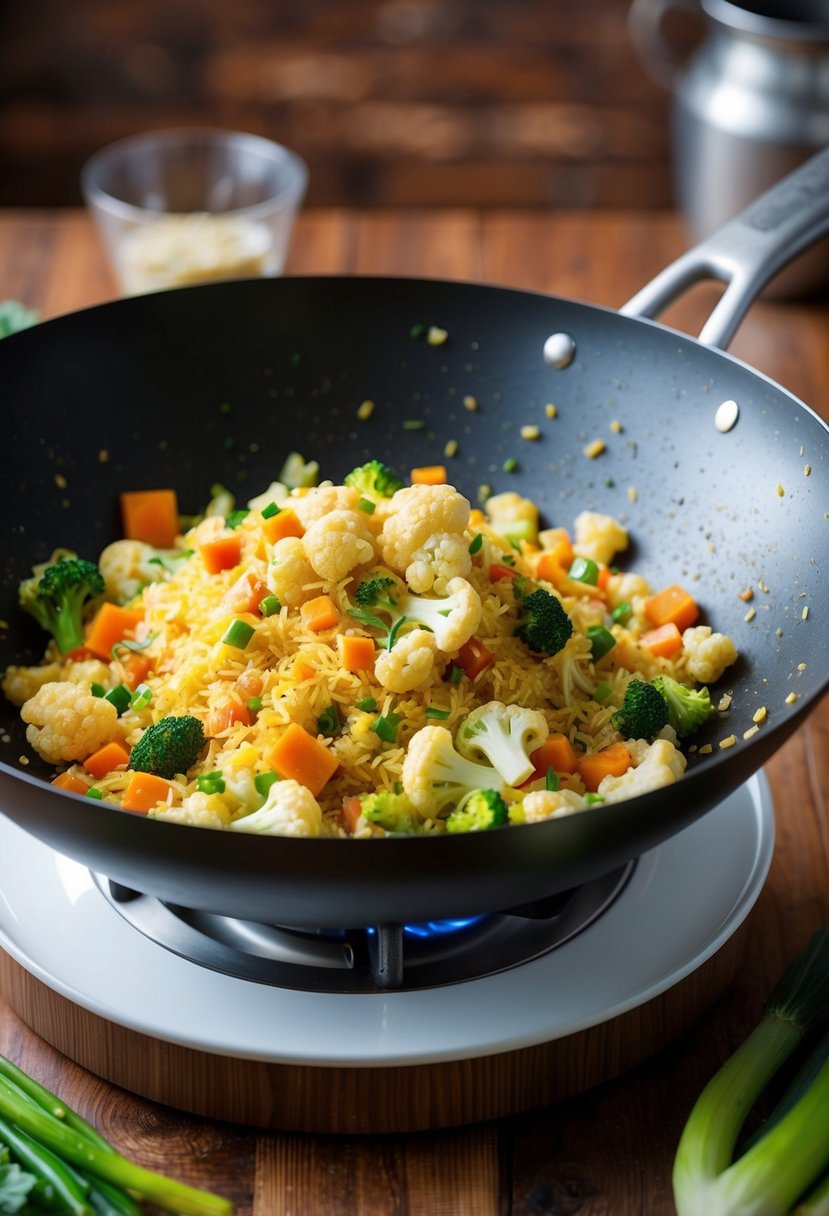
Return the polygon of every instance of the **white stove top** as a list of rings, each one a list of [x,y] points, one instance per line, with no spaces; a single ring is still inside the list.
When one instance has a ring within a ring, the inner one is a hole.
[[[0,947],[48,987],[99,1016],[152,1037],[214,1053],[269,1062],[352,1067],[438,1063],[513,1050],[563,1037],[610,1019],[659,995],[704,963],[731,937],[755,903],[769,870],[774,844],[773,808],[766,779],[761,773],[690,827],[642,857],[612,908],[576,937],[543,957],[487,978],[427,990],[344,995],[286,990],[219,974],[169,952],[135,930],[110,906],[85,867],[58,854],[0,816]]]

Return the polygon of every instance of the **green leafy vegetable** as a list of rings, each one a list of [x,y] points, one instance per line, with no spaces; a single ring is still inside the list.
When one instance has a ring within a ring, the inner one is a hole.
[[[28,308],[18,301],[11,299],[0,301],[0,339],[34,326],[40,321],[39,312]]]
[[[205,743],[204,731],[201,721],[190,715],[167,716],[147,728],[132,749],[128,767],[133,770],[153,773],[168,780],[179,774],[185,774],[199,758]]]
[[[72,555],[61,555],[57,560],[34,568],[32,577],[20,583],[18,593],[20,607],[34,617],[42,627],[53,636],[62,655],[82,646],[84,639],[82,613],[86,604],[104,594],[105,584],[97,564]]]

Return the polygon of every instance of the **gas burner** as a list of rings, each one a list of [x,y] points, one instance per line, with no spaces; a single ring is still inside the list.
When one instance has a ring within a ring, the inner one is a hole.
[[[190,961],[230,976],[289,989],[324,993],[368,993],[380,990],[413,990],[477,980],[529,962],[568,942],[608,910],[629,879],[635,863],[629,863],[610,874],[571,891],[505,913],[405,926],[383,925],[363,930],[293,929],[227,917],[173,905],[95,875],[98,889],[125,920],[154,942]]]

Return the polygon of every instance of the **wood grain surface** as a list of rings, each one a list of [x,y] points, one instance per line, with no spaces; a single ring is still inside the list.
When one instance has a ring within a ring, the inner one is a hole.
[[[241,1216],[672,1216],[671,1164],[681,1127],[701,1086],[757,1020],[765,996],[787,960],[829,916],[829,707],[824,703],[767,766],[776,805],[777,847],[769,878],[750,922],[743,962],[725,996],[685,1036],[633,1071],[583,1095],[513,1119],[436,1133],[401,1136],[331,1137],[261,1132],[183,1116],[102,1083],[38,1040],[0,1000],[0,1049],[64,1096],[136,1160],[231,1197]],[[531,214],[502,212],[361,213],[312,210],[301,217],[290,260],[290,272],[410,273],[521,286],[618,306],[684,246],[676,218],[666,213]],[[112,298],[115,293],[94,234],[82,213],[0,212],[0,297],[16,297],[49,317]],[[732,352],[780,382],[829,419],[829,307],[825,300],[794,304],[759,302],[732,343]],[[705,286],[672,311],[670,322],[696,332],[715,293]]]

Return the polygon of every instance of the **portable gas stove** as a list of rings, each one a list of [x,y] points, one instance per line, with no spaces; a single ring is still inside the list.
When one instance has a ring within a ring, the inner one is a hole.
[[[614,874],[541,905],[460,921],[373,930],[289,930],[193,912],[111,884],[0,818],[0,985],[13,1009],[43,1038],[89,1070],[138,1094],[193,1113],[260,1126],[319,1132],[406,1131],[496,1118],[566,1097],[635,1066],[691,1026],[730,983],[740,956],[738,931],[759,895],[771,861],[774,838],[773,806],[765,777],[761,773],[687,829]]]

